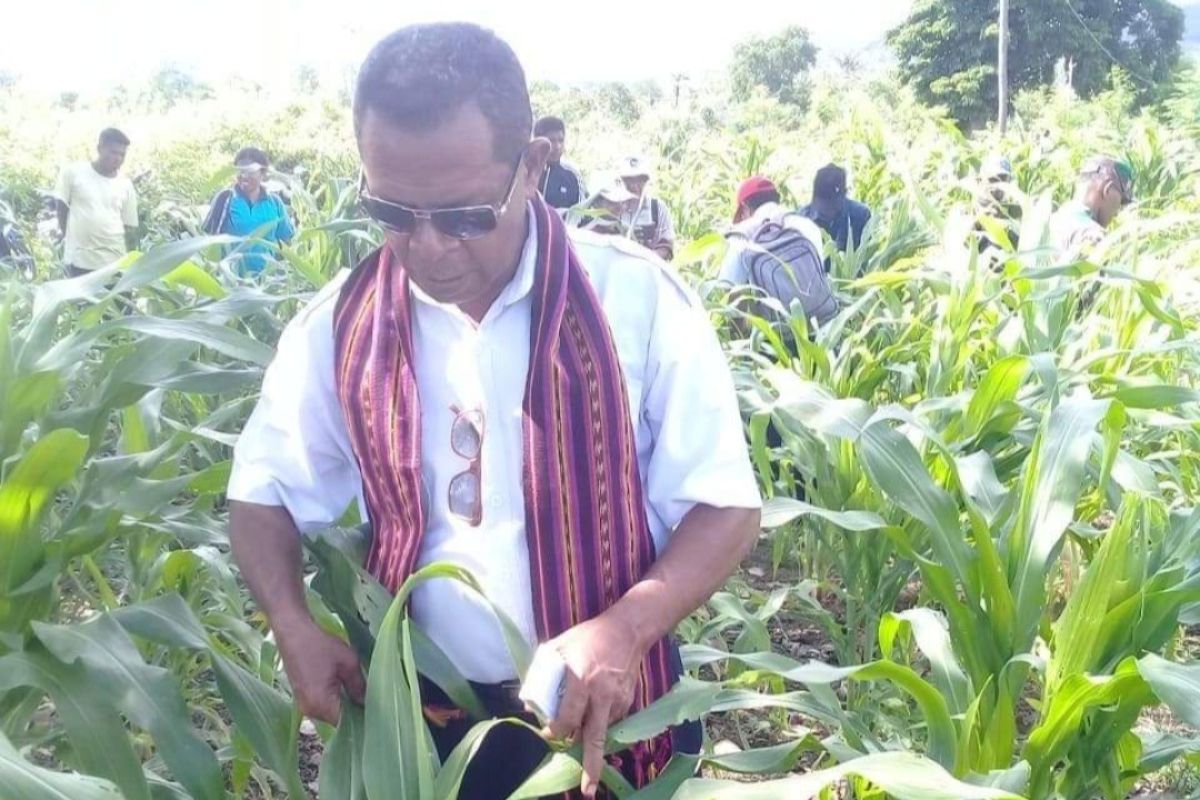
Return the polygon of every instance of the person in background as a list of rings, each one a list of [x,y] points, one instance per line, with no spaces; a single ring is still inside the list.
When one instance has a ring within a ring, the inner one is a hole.
[[[625,186],[620,179],[601,182],[601,187],[592,197],[588,199],[579,213],[577,227],[601,234],[628,237],[630,232],[623,227],[622,220],[627,207],[638,199]]]
[[[855,249],[861,245],[863,233],[871,217],[871,211],[867,206],[847,197],[847,175],[844,169],[831,163],[818,170],[814,179],[812,201],[799,212],[814,222],[829,235],[839,252],[846,252],[852,242]]]
[[[1087,160],[1079,174],[1074,199],[1063,205],[1052,217],[1050,223],[1051,242],[1060,260],[1070,262],[1084,258],[1104,239],[1107,230],[1122,209],[1134,201],[1134,176],[1132,168],[1126,163],[1108,156],[1098,156]]]
[[[1019,191],[1014,182],[1012,164],[1006,156],[993,154],[983,161],[979,174],[979,185],[975,202],[978,220],[975,229],[979,239],[979,249],[981,253],[990,248],[1006,250],[1002,242],[996,241],[981,220],[986,217],[994,220],[1002,226],[1013,249],[1018,249],[1022,209]]]
[[[773,182],[761,175],[744,180],[738,189],[733,227],[726,235],[728,245],[718,280],[733,287],[748,286],[776,301],[785,309],[790,309],[797,300],[808,319],[824,325],[838,312],[838,303],[830,287],[823,265],[821,232],[812,221],[782,206],[780,193]],[[775,312],[760,308],[756,313],[770,320],[778,316]]]
[[[223,190],[215,196],[202,228],[208,234],[227,234],[242,237],[255,236],[255,241],[244,243],[227,249],[227,256],[235,260],[238,274],[244,277],[259,275],[264,269],[268,260],[278,252],[278,243],[291,241],[295,232],[286,205],[278,195],[267,190],[265,184],[269,168],[269,158],[265,152],[255,147],[245,147],[236,154],[234,162],[237,171],[234,186]]]
[[[619,176],[628,191],[635,195],[636,201],[627,204],[622,216],[622,226],[640,243],[668,262],[674,257],[675,234],[672,216],[666,204],[647,190],[652,174],[644,158],[631,156],[621,160],[618,171]]]
[[[548,205],[559,210],[565,210],[577,206],[589,196],[580,172],[562,159],[565,151],[566,130],[564,121],[558,117],[546,116],[538,120],[534,129],[534,136],[548,139],[551,145],[550,157],[538,187]]]
[[[67,277],[75,277],[111,265],[137,246],[138,211],[136,190],[131,179],[120,174],[131,141],[121,130],[109,128],[100,132],[96,160],[68,165],[60,172],[54,194],[59,227],[64,240],[64,264]]]

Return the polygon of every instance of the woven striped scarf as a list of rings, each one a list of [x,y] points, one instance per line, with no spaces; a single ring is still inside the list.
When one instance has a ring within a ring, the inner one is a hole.
[[[530,362],[523,406],[523,478],[533,606],[539,639],[545,641],[607,610],[646,573],[655,556],[647,520],[626,386],[611,333],[599,300],[567,237],[563,222],[538,198],[530,207],[537,233],[537,253],[532,302]],[[414,569],[421,547],[427,513],[421,473],[421,407],[413,366],[412,309],[407,274],[386,245],[357,267],[341,291],[334,318],[338,393],[363,481],[364,495],[374,535],[366,566],[393,593]],[[665,638],[653,647],[642,664],[634,709],[640,709],[667,692],[673,680]],[[621,771],[638,786],[645,784],[670,759],[670,736],[639,744],[619,758]]]

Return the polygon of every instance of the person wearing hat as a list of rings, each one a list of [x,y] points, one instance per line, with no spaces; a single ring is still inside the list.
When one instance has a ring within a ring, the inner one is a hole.
[[[628,236],[630,232],[623,224],[622,220],[627,208],[638,198],[627,189],[619,177],[602,182],[600,189],[587,200],[577,223],[578,227],[605,235]]]
[[[1080,172],[1074,199],[1061,207],[1052,217],[1050,223],[1051,241],[1061,261],[1074,261],[1087,256],[1088,252],[1103,240],[1109,227],[1123,208],[1134,201],[1133,187],[1134,179],[1132,168],[1126,163],[1107,156],[1100,156],[1087,160]]]
[[[793,301],[799,302],[807,318],[824,325],[837,313],[838,304],[829,285],[822,258],[823,246],[821,231],[811,220],[782,206],[780,193],[773,181],[761,176],[754,176],[743,181],[737,192],[734,225],[726,235],[728,245],[718,280],[732,287],[750,286],[761,296],[765,295],[787,309],[792,307]],[[775,316],[769,310],[759,309],[759,316]]]
[[[269,258],[273,258],[278,251],[278,242],[290,242],[295,232],[284,201],[264,185],[268,175],[269,159],[265,152],[255,147],[247,147],[240,150],[235,157],[236,176],[234,186],[221,191],[214,198],[202,227],[209,234],[227,234],[242,237],[254,236],[255,241],[227,249],[226,255],[236,259],[236,268],[240,276],[257,276],[263,271]]]
[[[626,188],[637,200],[626,205],[621,218],[622,228],[640,243],[668,262],[673,258],[675,239],[673,219],[665,203],[646,190],[653,175],[645,159],[637,156],[632,156],[622,159],[618,169],[619,177]]]
[[[828,234],[840,252],[845,252],[852,241],[856,249],[861,243],[864,230],[871,217],[871,211],[867,206],[847,197],[847,174],[844,168],[831,163],[818,170],[814,179],[812,202],[800,212]]]

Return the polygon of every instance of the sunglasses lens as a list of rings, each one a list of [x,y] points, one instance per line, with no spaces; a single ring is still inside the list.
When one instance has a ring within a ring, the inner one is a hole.
[[[461,209],[433,212],[432,221],[435,227],[444,235],[455,239],[466,240],[481,238],[495,230],[498,221],[494,210],[488,207]]]
[[[474,474],[467,471],[456,476],[451,482],[448,488],[448,504],[451,512],[457,516],[469,519],[476,517],[480,509],[480,487],[478,477]]]
[[[415,230],[416,224],[416,218],[412,211],[370,198],[364,197],[362,203],[365,212],[374,220],[383,226],[398,233],[409,234]]]
[[[481,449],[481,437],[482,421],[476,413],[461,414],[455,419],[451,431],[451,447],[461,458],[474,459],[478,457]]]

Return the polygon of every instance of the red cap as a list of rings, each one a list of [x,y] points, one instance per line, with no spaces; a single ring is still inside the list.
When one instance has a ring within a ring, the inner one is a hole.
[[[738,210],[749,199],[757,195],[769,192],[777,192],[777,186],[770,180],[761,176],[755,176],[747,179],[740,184],[737,194],[737,202]]]

